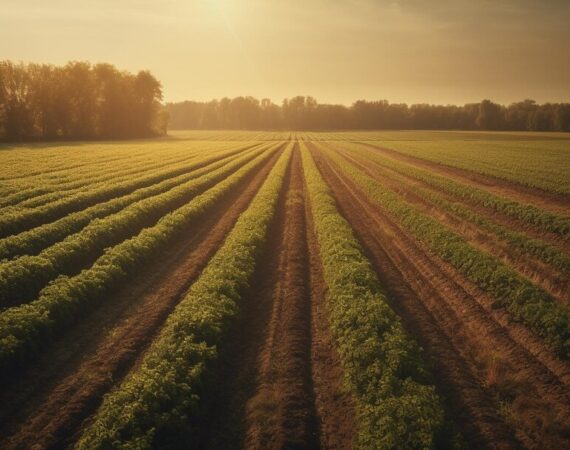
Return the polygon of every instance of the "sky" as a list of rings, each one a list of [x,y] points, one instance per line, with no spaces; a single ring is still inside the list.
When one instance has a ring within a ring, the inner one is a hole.
[[[135,71],[147,68],[162,82],[166,101],[198,100],[245,95],[270,98],[277,103],[295,95],[311,95],[321,103],[351,103],[358,99],[413,103],[462,104],[488,98],[504,104],[528,98],[541,102],[570,100],[570,0],[200,0],[0,0],[0,58],[16,61],[64,64],[71,60],[111,63],[124,70]]]

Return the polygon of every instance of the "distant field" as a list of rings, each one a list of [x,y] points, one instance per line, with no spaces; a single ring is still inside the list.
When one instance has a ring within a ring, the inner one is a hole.
[[[570,439],[570,134],[554,133],[389,131],[356,132],[187,131],[173,132],[165,139],[98,143],[91,142],[0,146],[0,448],[323,448],[569,448]]]

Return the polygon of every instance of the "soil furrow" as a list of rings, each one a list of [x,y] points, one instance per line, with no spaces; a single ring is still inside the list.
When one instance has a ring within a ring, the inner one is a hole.
[[[0,435],[4,440],[2,448],[61,448],[73,443],[81,429],[82,424],[96,409],[105,393],[121,380],[148,346],[168,315],[220,245],[240,214],[247,206],[263,182],[277,158],[277,154],[244,181],[241,187],[230,194],[180,241],[167,250],[164,255],[144,270],[126,286],[113,294],[104,307],[96,309],[61,339],[53,344],[53,348],[22,374],[18,374],[4,384],[0,399]]]
[[[557,214],[570,215],[570,208],[568,204],[568,197],[514,183],[498,178],[418,158],[385,147],[369,144],[362,142],[361,144],[377,151],[384,155],[396,160],[402,161],[410,164],[450,178],[460,182],[467,183],[501,196],[507,197],[519,202],[532,204],[536,206],[550,211]]]
[[[206,429],[200,448],[227,449],[318,448],[318,428],[316,424],[310,362],[311,328],[307,248],[305,235],[304,194],[298,149],[294,152],[264,253],[260,257],[260,265],[252,281],[250,291],[243,298],[239,320],[230,332],[216,369],[215,381],[211,382],[209,404],[205,408],[203,423]]]
[[[239,319],[230,333],[226,346],[222,349],[219,363],[209,391],[215,391],[202,421],[207,430],[199,448],[222,449],[281,449],[285,448],[306,449],[333,449],[350,448],[353,430],[350,400],[342,390],[342,372],[338,358],[333,350],[324,303],[324,280],[315,263],[320,265],[308,227],[310,219],[306,213],[306,199],[299,150],[293,154],[290,170],[266,248],[248,294],[244,296]]]
[[[318,447],[318,437],[311,372],[311,313],[309,282],[309,263],[306,236],[305,210],[304,206],[305,198],[299,152],[297,148],[292,159],[283,215],[278,218],[280,225],[278,246],[274,247],[277,265],[270,275],[271,287],[258,301],[272,303],[266,338],[258,358],[258,368],[256,393],[246,402],[246,424],[245,447],[249,449],[314,448]]]
[[[472,440],[478,435],[488,445],[496,445],[495,441],[508,442],[509,433],[503,419],[499,419],[497,410],[503,400],[521,422],[509,421],[517,430],[517,437],[530,447],[547,439],[554,445],[564,439],[564,427],[568,425],[568,366],[552,356],[540,341],[521,326],[510,322],[505,312],[491,309],[492,302],[451,268],[432,256],[376,205],[372,203],[350,182],[317,153],[317,160],[349,220],[353,225],[369,251],[389,291],[397,293],[403,284],[409,289],[409,295],[400,297],[395,303],[395,308],[401,310],[405,320],[417,321],[423,307],[429,312],[435,331],[424,330],[417,324],[409,328],[418,334],[423,344],[435,357],[436,370],[449,378],[448,388],[455,389],[461,402],[472,417],[463,424],[467,430],[476,427],[476,433],[469,433]],[[446,355],[436,353],[451,343],[454,351]],[[452,363],[463,367],[461,376],[451,367]],[[543,414],[545,424],[536,422],[536,413]],[[465,386],[466,380],[471,380],[473,387]],[[374,230],[370,230],[370,221],[374,222]]]
[[[408,202],[420,211],[431,216],[468,240],[471,245],[495,256],[514,269],[521,275],[528,278],[541,287],[560,303],[570,304],[570,279],[553,268],[530,256],[512,249],[507,242],[502,241],[499,237],[494,234],[460,218],[418,195],[413,189],[420,184],[407,180],[402,183],[402,178],[385,172],[373,163],[368,165],[342,151],[342,156],[369,176],[400,195]]]

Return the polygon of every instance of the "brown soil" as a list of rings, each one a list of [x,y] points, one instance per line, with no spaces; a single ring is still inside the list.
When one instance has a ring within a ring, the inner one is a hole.
[[[252,283],[251,293],[243,298],[241,316],[221,354],[217,375],[212,385],[217,392],[204,421],[208,429],[201,448],[226,448],[269,449],[350,448],[353,430],[351,400],[341,392],[342,371],[328,332],[328,321],[324,304],[324,283],[319,268],[314,239],[308,238],[305,191],[299,152],[295,150],[274,223],[271,228],[266,251]]]
[[[569,197],[514,183],[498,178],[422,159],[401,153],[397,151],[375,145],[365,143],[361,143],[362,145],[375,150],[390,158],[408,163],[417,167],[423,168],[460,182],[471,184],[501,196],[507,197],[522,203],[528,203],[555,213],[570,216]]]
[[[275,256],[268,266],[273,268],[268,278],[268,290],[259,290],[259,301],[271,305],[270,318],[265,331],[263,344],[257,359],[256,392],[246,401],[246,424],[245,447],[250,449],[287,448],[317,448],[318,432],[316,426],[310,355],[311,327],[309,279],[304,208],[304,194],[299,154],[296,150],[291,164],[288,182],[286,186],[285,204],[277,217],[278,245],[274,248]]]
[[[446,399],[446,405],[452,416],[456,418],[472,448],[516,448],[522,445],[529,448],[550,448],[567,446],[569,442],[568,432],[570,425],[569,366],[552,355],[543,342],[521,325],[512,322],[505,311],[493,309],[491,299],[460,275],[457,271],[434,256],[390,218],[389,214],[373,202],[317,151],[313,151],[319,167],[337,199],[341,211],[354,228],[368,252],[396,310],[402,317],[407,327],[417,338],[432,359],[438,388]]]
[[[148,346],[168,315],[223,241],[240,214],[248,205],[268,174],[278,155],[276,154],[223,200],[184,236],[158,259],[76,325],[27,370],[4,383],[0,395],[0,446],[5,449],[42,448],[61,448],[71,444],[77,439],[83,423],[96,410],[104,394],[120,381]]]
[[[346,153],[341,151],[342,156],[372,178],[398,194],[420,211],[431,216],[468,240],[471,245],[496,257],[515,270],[521,275],[528,278],[541,287],[560,303],[570,304],[570,278],[552,267],[538,260],[531,255],[525,254],[512,248],[509,243],[502,240],[496,235],[458,217],[423,198],[415,192],[415,188],[421,185],[421,183],[412,181],[373,162],[365,162]]]

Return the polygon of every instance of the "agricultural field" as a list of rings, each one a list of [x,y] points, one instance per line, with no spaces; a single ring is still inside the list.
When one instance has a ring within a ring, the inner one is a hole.
[[[291,449],[403,449],[428,448],[570,449],[570,135],[561,133],[402,131],[326,132],[175,131],[163,139],[0,146],[0,449],[78,448]]]

